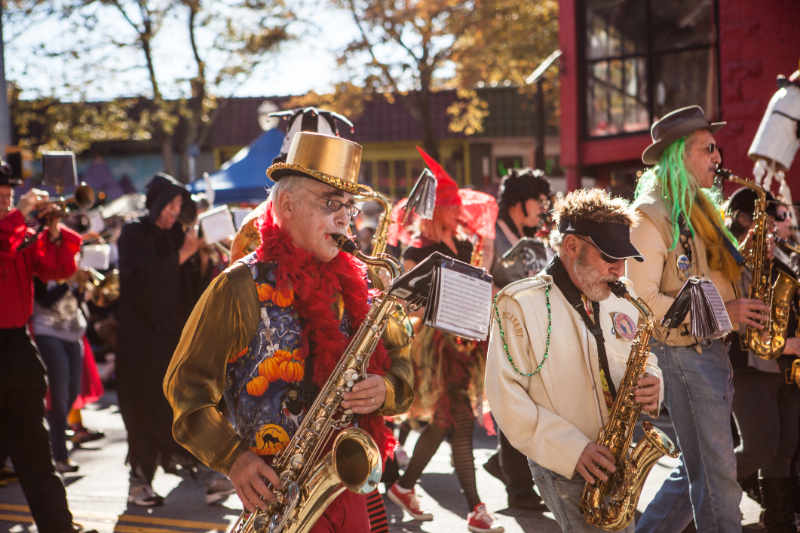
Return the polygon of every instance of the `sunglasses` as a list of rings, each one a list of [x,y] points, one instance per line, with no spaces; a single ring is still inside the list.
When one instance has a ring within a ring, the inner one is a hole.
[[[580,240],[589,244],[598,250],[600,253],[602,260],[607,263],[612,264],[616,263],[622,259],[617,259],[610,256],[606,254],[595,244],[590,240],[586,240],[582,239],[576,235]]]
[[[714,143],[710,143],[710,144],[703,148],[710,154],[712,154],[716,151],[718,151],[718,145]]]

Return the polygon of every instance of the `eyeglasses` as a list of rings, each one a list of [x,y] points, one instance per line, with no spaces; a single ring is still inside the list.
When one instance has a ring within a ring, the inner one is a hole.
[[[614,264],[623,259],[617,259],[610,256],[604,253],[593,241],[589,240],[585,240],[576,235],[576,237],[580,240],[589,244],[597,249],[600,253],[602,260],[610,264]]]
[[[349,205],[337,200],[325,198],[315,193],[309,189],[305,189],[307,190],[316,196],[325,201],[327,208],[334,212],[339,211],[343,206],[348,216],[353,217],[357,216],[362,212],[359,208],[353,205]]]

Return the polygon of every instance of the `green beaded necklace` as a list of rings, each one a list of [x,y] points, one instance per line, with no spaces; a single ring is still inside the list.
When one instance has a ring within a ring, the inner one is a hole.
[[[508,349],[497,306],[497,299],[499,293],[495,295],[493,302],[496,316],[503,346],[509,362],[514,370],[522,377],[532,377],[539,373],[547,359],[549,350],[550,342],[552,321],[551,308],[549,298],[549,286],[545,285],[544,289],[546,298],[546,303],[548,311],[548,321],[546,347],[542,361],[533,373],[525,374],[519,371],[513,361]]]

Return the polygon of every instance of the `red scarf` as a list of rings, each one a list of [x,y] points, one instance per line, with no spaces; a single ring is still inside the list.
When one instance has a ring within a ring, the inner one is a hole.
[[[366,265],[350,254],[340,253],[330,262],[324,263],[316,259],[314,255],[294,245],[288,234],[276,225],[272,215],[271,204],[267,204],[264,212],[259,218],[258,225],[261,236],[261,244],[256,251],[258,260],[265,263],[273,261],[278,265],[275,271],[277,286],[292,286],[294,294],[294,305],[304,325],[301,334],[302,358],[306,358],[309,345],[314,345],[314,368],[313,381],[316,386],[323,387],[338,363],[350,340],[340,329],[341,322],[333,311],[337,298],[337,293],[341,295],[354,331],[361,325],[369,309],[368,299],[371,294],[367,286]],[[359,426],[370,434],[376,442],[384,460],[392,454],[397,443],[391,431],[385,426],[383,417],[375,412],[368,415],[359,415]],[[367,371],[371,374],[384,375],[391,365],[391,360],[381,340],[371,357]]]

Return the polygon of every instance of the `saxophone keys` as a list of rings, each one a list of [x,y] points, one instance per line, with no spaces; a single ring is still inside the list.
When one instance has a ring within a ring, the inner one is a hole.
[[[290,464],[293,469],[298,469],[302,468],[303,464],[303,455],[299,453],[293,455],[290,460]]]

